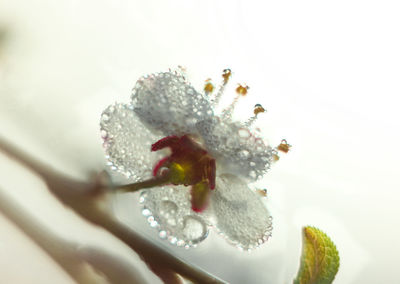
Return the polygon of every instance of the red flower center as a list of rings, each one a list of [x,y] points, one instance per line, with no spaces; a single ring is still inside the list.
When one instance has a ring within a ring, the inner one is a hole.
[[[196,142],[188,136],[186,135],[180,137],[176,136],[168,136],[154,143],[151,148],[152,151],[157,151],[168,147],[171,151],[171,155],[160,160],[153,169],[153,175],[156,176],[164,173],[163,168],[166,168],[169,179],[170,182],[175,185],[180,185],[191,186],[191,197],[192,209],[197,212],[200,212],[206,208],[208,203],[210,191],[215,188],[216,167],[215,160]]]

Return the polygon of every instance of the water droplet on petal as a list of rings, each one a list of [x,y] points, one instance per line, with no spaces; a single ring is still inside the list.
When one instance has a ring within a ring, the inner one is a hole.
[[[251,135],[249,131],[250,130],[248,130],[244,128],[240,128],[238,131],[238,134],[240,138],[246,139],[250,137]]]
[[[243,159],[247,159],[248,158],[250,153],[249,152],[248,150],[241,150],[238,152],[239,158]]]
[[[205,238],[206,238],[208,234],[208,230],[206,225],[202,219],[196,216],[192,215],[189,215],[184,217],[183,224],[183,233],[186,238],[193,243],[197,243],[201,241]]]
[[[159,237],[162,239],[165,239],[167,235],[167,232],[163,230],[162,229],[159,233]]]
[[[145,202],[147,195],[147,194],[144,190],[140,195],[139,199],[139,203],[142,204]],[[143,215],[143,210],[142,213]]]
[[[168,200],[165,200],[161,202],[160,207],[160,215],[164,216],[162,217],[168,218],[176,215],[178,209],[177,205],[173,202]]]
[[[108,135],[107,131],[105,130],[101,130],[101,136],[103,139],[107,139]]]
[[[175,245],[177,242],[177,238],[172,236],[170,236],[169,238],[168,236],[168,240],[171,244]]]
[[[150,210],[146,208],[145,207],[142,211],[142,215],[145,216],[150,216],[152,214]]]
[[[174,202],[167,200],[165,200],[161,202],[159,211],[160,217],[161,215],[165,219],[168,224],[172,226],[176,226],[177,221],[176,219],[176,215],[178,211],[178,207]]]

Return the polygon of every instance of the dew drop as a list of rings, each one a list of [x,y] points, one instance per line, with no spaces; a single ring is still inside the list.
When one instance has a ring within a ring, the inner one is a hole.
[[[200,218],[196,216],[190,215],[184,217],[183,224],[183,233],[186,238],[193,243],[198,243],[207,237],[208,233],[207,227],[203,220]]]
[[[176,215],[178,211],[178,207],[174,202],[167,200],[165,200],[161,202],[159,212],[160,216],[164,218],[169,225],[174,226],[176,225]]]
[[[249,157],[249,153],[250,154],[248,150],[240,150],[238,153],[238,154],[241,159],[245,159]]]
[[[162,229],[159,233],[159,237],[162,239],[165,239],[167,235],[167,232],[163,230]]]
[[[172,236],[170,236],[169,238],[168,236],[168,240],[171,244],[175,245],[177,242],[177,238]]]
[[[142,204],[145,202],[147,195],[147,194],[144,190],[140,195],[139,199],[139,203]]]
[[[168,218],[176,215],[178,209],[177,205],[173,202],[169,200],[165,200],[161,202],[160,207],[160,213],[163,217]]]
[[[101,136],[103,139],[107,139],[108,135],[107,131],[103,129],[104,130],[101,130],[100,134],[101,132]]]
[[[142,210],[142,215],[146,217],[151,215],[151,211],[149,209],[145,208]]]
[[[239,137],[245,139],[250,137],[250,132],[248,130],[244,128],[240,128],[238,131],[238,133]]]
[[[249,172],[249,176],[252,178],[256,178],[257,176],[256,172],[252,170],[252,171]]]
[[[101,120],[106,122],[107,121],[110,119],[109,115],[104,113],[101,118]]]

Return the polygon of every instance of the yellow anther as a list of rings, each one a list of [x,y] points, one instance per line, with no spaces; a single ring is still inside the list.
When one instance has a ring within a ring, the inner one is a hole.
[[[226,84],[229,80],[229,79],[231,76],[231,70],[229,69],[224,69],[223,72],[222,76],[224,80],[224,84]]]
[[[277,149],[278,150],[282,152],[286,153],[290,150],[291,146],[292,145],[288,144],[286,140],[284,138],[278,146]]]
[[[276,162],[280,159],[279,155],[275,154],[273,154],[273,158],[274,162]]]
[[[211,79],[207,79],[205,82],[204,89],[205,93],[208,94],[212,93],[214,89],[214,85],[212,84]]]
[[[265,110],[262,106],[261,104],[256,104],[254,108],[254,114],[257,115],[260,113],[266,112],[265,111]]]
[[[249,88],[249,87],[245,85],[246,86],[244,86],[240,84],[239,84],[237,88],[236,87],[236,92],[241,95],[244,96],[246,95]]]
[[[259,195],[263,197],[267,197],[267,189],[257,189],[256,191]]]

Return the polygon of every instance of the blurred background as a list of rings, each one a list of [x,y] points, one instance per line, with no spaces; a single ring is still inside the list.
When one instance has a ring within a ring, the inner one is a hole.
[[[285,137],[293,147],[291,152],[282,158],[259,185],[268,189],[268,207],[274,218],[274,230],[271,240],[253,253],[243,253],[225,243],[215,232],[197,248],[186,251],[159,241],[139,213],[136,194],[119,198],[112,203],[119,218],[169,251],[231,283],[290,283],[298,269],[301,245],[301,227],[311,224],[326,232],[336,244],[341,258],[341,265],[334,283],[399,283],[398,266],[400,201],[398,171],[399,150],[400,38],[400,3],[394,1],[135,1],[0,0],[0,136],[67,175],[83,181],[90,174],[106,168],[99,130],[99,120],[102,110],[115,101],[128,103],[131,89],[139,76],[180,66],[186,67],[189,81],[200,90],[206,78],[219,82],[222,69],[231,68],[233,72],[232,82],[247,83],[251,88],[248,96],[240,101],[234,117],[244,121],[251,116],[254,104],[261,103],[268,111],[256,121],[267,140],[275,146]],[[39,178],[0,152],[0,190],[22,207],[34,218],[60,236],[84,245],[94,245],[114,253],[136,268],[148,283],[160,283],[134,253],[104,231],[87,224],[51,196]],[[73,283],[72,279],[6,217],[0,215],[0,283]],[[234,96],[232,84],[221,103],[229,103]]]

